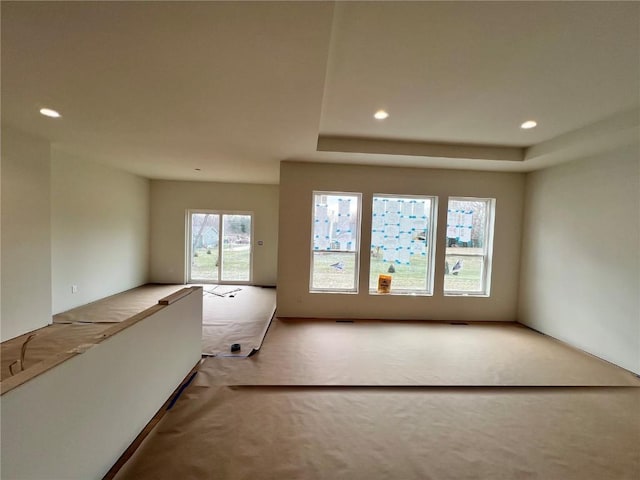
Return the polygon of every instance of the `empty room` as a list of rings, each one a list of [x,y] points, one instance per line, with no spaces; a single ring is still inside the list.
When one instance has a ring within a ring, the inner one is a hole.
[[[218,1],[23,2],[1,1],[0,328],[0,478],[10,480],[127,479],[493,479],[640,479],[640,2]]]

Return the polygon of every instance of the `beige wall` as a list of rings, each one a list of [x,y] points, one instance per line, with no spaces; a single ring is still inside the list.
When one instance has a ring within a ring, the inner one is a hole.
[[[46,325],[51,322],[51,264],[50,235],[50,150],[48,141],[2,126],[1,226],[1,309],[1,341],[5,340]]]
[[[185,273],[186,251],[186,210],[191,209],[240,211],[248,211],[254,213],[253,272],[252,283],[256,285],[275,285],[277,276],[278,210],[278,185],[265,185],[152,180],[151,188],[151,281],[161,283],[182,283],[186,281]],[[261,240],[263,245],[256,245]]]
[[[526,181],[526,205],[520,291],[519,319],[525,324],[640,374],[640,296],[639,263],[640,231],[639,221],[640,192],[639,149],[636,145],[612,153],[569,163],[529,174]]]
[[[479,320],[512,321],[516,319],[524,180],[524,174],[423,169],[374,167],[283,162],[281,166],[280,185],[280,214],[278,280],[278,316],[453,320]],[[373,193],[412,194],[435,195],[439,197],[434,295],[430,297],[418,296],[381,296],[368,294],[368,249],[371,227],[371,202]],[[359,294],[333,294],[309,293],[311,218],[312,190],[363,192],[362,229],[363,256],[361,254],[360,289]],[[496,211],[493,267],[490,297],[446,297],[442,295],[444,268],[444,240],[448,196],[469,196],[497,198]]]
[[[149,247],[149,180],[125,172],[86,161],[52,149],[52,275],[53,309],[54,314],[146,283],[148,277]],[[78,293],[72,294],[71,285],[78,285]]]

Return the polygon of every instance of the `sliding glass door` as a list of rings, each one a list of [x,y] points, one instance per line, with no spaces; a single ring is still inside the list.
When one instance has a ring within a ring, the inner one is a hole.
[[[187,275],[189,283],[250,283],[251,279],[252,241],[252,214],[244,212],[189,211],[187,217],[188,230]]]

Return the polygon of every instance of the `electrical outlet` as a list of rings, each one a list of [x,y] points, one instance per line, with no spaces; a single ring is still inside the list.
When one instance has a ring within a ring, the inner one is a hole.
[[[74,294],[78,293],[78,286],[76,285],[72,285],[71,288],[71,293]]]

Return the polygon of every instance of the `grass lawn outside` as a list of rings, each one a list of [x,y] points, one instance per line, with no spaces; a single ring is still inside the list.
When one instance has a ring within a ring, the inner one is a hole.
[[[313,274],[312,289],[334,289],[351,290],[355,288],[355,274],[356,266],[355,264],[356,252],[313,252]]]
[[[422,293],[426,291],[427,277],[427,256],[413,255],[410,265],[405,265],[382,261],[382,256],[376,257],[372,255],[371,259],[369,279],[369,290],[375,292],[378,287],[378,275],[383,274],[392,276],[391,292]],[[352,252],[313,252],[313,276],[312,289],[333,289],[350,290],[355,288],[355,262],[356,254]],[[480,248],[448,248],[446,256],[450,272],[458,260],[462,261],[463,266],[457,275],[445,274],[444,281],[445,292],[461,292],[476,293],[481,291],[482,283],[482,270],[483,266]],[[391,264],[396,271],[392,273],[388,272]]]
[[[392,275],[391,292],[398,291],[409,291],[417,293],[422,293],[426,292],[427,272],[427,257],[420,255],[412,255],[410,264],[399,264],[392,262],[384,262],[381,255],[375,256],[371,255],[370,272],[369,289],[377,292],[379,274]],[[389,272],[389,268],[393,265],[394,272]]]
[[[313,259],[313,280],[312,289],[353,289],[356,268],[355,261],[356,256],[354,252],[314,252]],[[372,256],[370,266],[369,291],[377,291],[378,275],[384,274],[392,276],[391,292],[421,293],[426,291],[427,257],[414,255],[410,265],[392,263],[396,272],[388,273],[391,262],[383,262],[381,257]],[[481,257],[482,249],[476,248],[448,248],[446,255],[450,273],[457,260],[462,261],[463,266],[456,276],[451,273],[445,274],[444,287],[446,292],[464,292],[475,293],[481,291],[483,262]]]
[[[233,245],[225,244],[223,247],[223,265],[221,281],[250,281],[250,247],[247,245]],[[209,282],[214,282],[218,280],[218,248],[209,249],[203,248],[197,248],[192,258],[191,269],[191,280],[195,280]]]
[[[410,265],[383,262],[381,256],[371,256],[369,286],[370,291],[376,291],[380,274],[392,275],[391,292],[410,292],[421,293],[426,291],[427,256],[413,255]],[[313,289],[335,289],[350,290],[355,288],[356,252],[314,252]],[[446,257],[450,273],[457,260],[463,261],[463,268],[456,276],[451,273],[445,275],[444,288],[446,292],[467,292],[472,293],[481,291],[482,275],[482,249],[466,248],[447,248]],[[221,281],[250,281],[250,246],[244,245],[224,244],[223,249],[223,267]],[[191,279],[206,282],[218,282],[218,249],[199,248],[192,259],[191,272]],[[392,264],[396,272],[387,272]]]
[[[444,292],[467,292],[472,293],[481,291],[482,283],[482,272],[483,264],[481,256],[460,255],[460,254],[455,255],[447,253],[446,258],[446,262],[448,262],[450,272],[458,260],[463,261],[463,267],[456,276],[451,273],[445,274],[444,287]]]

